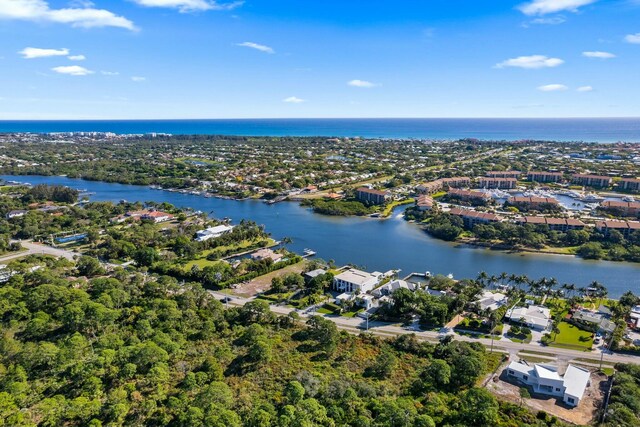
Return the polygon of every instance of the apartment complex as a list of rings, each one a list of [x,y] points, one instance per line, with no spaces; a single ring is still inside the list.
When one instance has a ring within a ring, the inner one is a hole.
[[[535,171],[531,171],[527,173],[527,178],[529,181],[543,183],[550,183],[559,182],[563,180],[563,174],[560,172],[553,172]]]
[[[570,230],[582,230],[586,225],[585,223],[577,219],[569,218],[556,218],[537,216],[526,216],[521,218],[516,219],[516,222],[523,225],[525,224],[538,225],[545,225],[549,227],[549,229],[556,231],[566,232]]]
[[[619,212],[626,216],[634,217],[640,215],[640,202],[609,201],[605,201],[600,204],[601,209],[612,211]]]
[[[587,174],[574,174],[571,181],[575,184],[591,187],[597,187],[602,188],[611,186],[612,182],[612,178],[607,176],[603,176]]]
[[[636,192],[640,192],[640,179],[630,178],[623,178],[618,184],[618,188],[621,190]]]
[[[471,184],[471,179],[468,177],[454,177],[450,178],[442,178],[422,184],[416,187],[416,190],[421,193],[427,194],[431,194],[435,193],[444,189],[453,188],[458,188],[469,187]]]
[[[480,191],[459,189],[455,188],[448,189],[448,196],[464,200],[475,202],[485,202],[490,200],[491,196],[487,193]]]
[[[538,209],[547,205],[559,205],[559,202],[555,198],[539,197],[516,196],[508,198],[507,203],[514,206],[519,206],[525,208],[534,209]]]
[[[448,212],[452,215],[458,216],[462,218],[464,226],[469,229],[473,228],[477,224],[483,224],[495,222],[500,222],[504,219],[497,215],[490,213],[478,212],[476,211],[458,208],[453,208]]]
[[[523,172],[517,171],[490,171],[486,173],[486,176],[492,178],[519,178],[522,173]]]
[[[494,189],[512,189],[516,188],[517,182],[516,178],[492,178],[480,177],[479,180],[479,185],[481,188]]]
[[[372,189],[365,187],[361,187],[356,190],[356,199],[362,202],[369,203],[378,205],[383,204],[390,198],[390,193],[383,191]]]
[[[416,201],[416,207],[421,211],[425,211],[432,210],[434,206],[435,202],[434,202],[433,198],[427,195],[419,195]]]
[[[595,227],[599,232],[603,233],[605,237],[609,237],[611,230],[616,230],[623,234],[624,237],[627,238],[631,235],[631,233],[640,231],[640,222],[634,221],[625,221],[607,220],[596,222]]]

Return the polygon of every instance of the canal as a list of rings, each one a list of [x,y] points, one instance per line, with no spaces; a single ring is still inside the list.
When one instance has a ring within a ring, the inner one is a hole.
[[[555,277],[559,283],[573,283],[580,287],[596,280],[608,287],[610,297],[618,297],[628,289],[640,294],[640,264],[602,261],[589,261],[570,256],[523,253],[509,253],[482,248],[455,245],[432,238],[413,224],[408,223],[401,218],[404,207],[398,208],[388,220],[353,217],[331,217],[316,214],[292,201],[268,205],[259,201],[234,201],[151,189],[147,187],[88,181],[64,177],[22,176],[0,176],[2,179],[35,184],[59,184],[96,193],[90,197],[94,201],[144,201],[167,202],[179,207],[187,207],[208,213],[217,218],[231,217],[235,224],[245,218],[264,225],[274,238],[290,237],[293,241],[289,248],[298,252],[306,248],[314,249],[321,258],[335,261],[338,265],[351,263],[370,270],[386,271],[392,269],[401,269],[403,274],[429,271],[433,274],[453,274],[455,278],[474,278],[481,271],[496,275],[505,272],[509,274],[526,275],[532,278]]]

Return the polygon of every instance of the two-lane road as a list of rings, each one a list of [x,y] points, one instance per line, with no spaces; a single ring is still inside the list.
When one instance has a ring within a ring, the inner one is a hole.
[[[545,353],[551,358],[560,358],[568,360],[580,358],[599,359],[601,355],[600,351],[596,352],[581,351],[552,347],[544,347],[537,343],[519,343],[502,339],[493,341],[494,348],[502,349],[510,353],[515,353],[519,351],[541,353]],[[433,342],[444,336],[441,332],[429,331],[423,331],[406,328],[389,323],[368,321],[369,333],[383,337],[392,337],[403,334],[414,333],[420,339]],[[350,318],[339,316],[318,314],[332,321],[340,328],[352,333],[361,333],[367,326],[367,320],[357,317]],[[613,353],[604,355],[602,361],[612,363],[627,363],[640,364],[640,357],[630,355]],[[241,306],[256,298],[245,298],[214,291],[209,291],[216,299],[231,298],[228,302],[228,306]],[[312,311],[298,310],[282,306],[270,305],[271,311],[279,315],[286,315],[294,311],[298,312],[300,316],[305,318],[318,313]],[[454,334],[452,339],[471,342],[478,342],[488,347],[492,346],[491,339],[481,338],[475,338]]]

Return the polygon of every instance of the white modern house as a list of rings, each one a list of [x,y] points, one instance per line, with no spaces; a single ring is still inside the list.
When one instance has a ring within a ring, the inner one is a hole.
[[[522,323],[532,329],[539,331],[547,330],[551,322],[550,309],[545,307],[533,305],[529,305],[528,307],[515,307],[508,310],[505,317],[514,322]]]
[[[396,290],[401,289],[406,289],[411,291],[415,290],[417,286],[415,284],[407,282],[404,280],[394,280],[390,282],[375,289],[372,293],[375,297],[380,297],[384,295],[389,295],[393,294]]]
[[[219,226],[210,227],[204,230],[201,230],[196,233],[196,241],[200,241],[200,242],[219,237],[233,230],[234,226],[224,225],[217,225]]]
[[[488,291],[484,291],[480,298],[476,301],[481,311],[482,310],[487,310],[493,311],[501,307],[507,302],[508,298],[505,294],[501,293],[494,292]]]
[[[574,407],[578,405],[590,383],[590,373],[588,370],[569,364],[564,375],[559,375],[556,367],[548,365],[536,364],[532,366],[524,363],[516,362],[511,362],[507,368],[507,375],[531,387],[535,393],[544,394],[560,398],[568,405]]]
[[[338,291],[351,293],[357,291],[360,293],[365,293],[371,291],[379,282],[379,276],[359,270],[351,268],[335,276],[333,284],[335,290]]]

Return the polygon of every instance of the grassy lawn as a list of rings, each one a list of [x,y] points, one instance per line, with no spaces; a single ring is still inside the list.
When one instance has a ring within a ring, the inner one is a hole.
[[[530,333],[526,336],[521,334],[515,335],[513,335],[509,333],[507,333],[507,338],[514,342],[523,343],[530,343],[532,339],[532,334]]]
[[[250,247],[250,246],[265,240],[246,240],[241,242],[237,244],[219,246],[215,248],[204,251],[198,256],[201,258],[206,258],[209,254],[217,252],[224,252],[228,250],[232,250],[236,253],[241,252],[246,248]],[[275,240],[270,238],[266,240],[267,243],[265,247],[269,247],[275,245]]]
[[[560,331],[550,345],[558,347],[587,350],[591,349],[593,343],[592,332],[582,330],[577,327],[566,322],[563,321],[559,323],[558,328]]]
[[[570,255],[574,255],[576,254],[579,247],[578,246],[564,247],[548,247],[548,246],[538,250],[538,251],[543,253],[562,254]]]
[[[354,307],[354,309],[342,313],[341,315],[345,317],[349,317],[352,318],[356,316],[359,313],[364,311],[364,309],[358,307]]]
[[[193,266],[196,265],[201,269],[202,269],[207,266],[212,266],[217,264],[221,262],[222,261],[210,261],[205,258],[200,258],[202,259],[198,259],[190,261],[186,264],[185,263],[184,270],[186,271],[190,271]]]
[[[333,314],[333,311],[326,309],[324,306],[317,309],[316,312],[322,314]]]
[[[382,213],[382,217],[387,217],[391,214],[393,209],[398,206],[402,205],[415,203],[415,199],[411,198],[402,200],[399,201],[395,201],[387,205]]]

